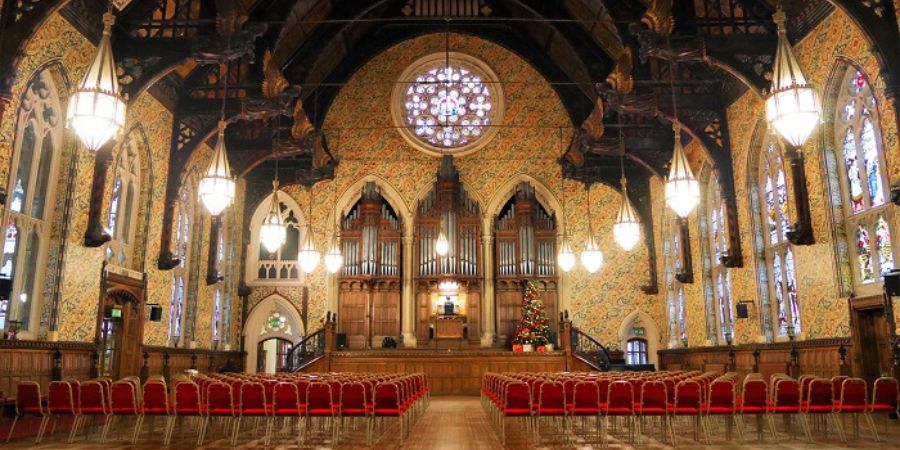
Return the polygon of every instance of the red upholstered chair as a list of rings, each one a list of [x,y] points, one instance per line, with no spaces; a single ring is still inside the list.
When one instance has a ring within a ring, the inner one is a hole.
[[[499,423],[501,442],[505,444],[505,418],[525,418],[527,431],[531,416],[531,393],[528,385],[523,382],[511,380],[503,384],[499,412]]]
[[[799,381],[789,378],[780,378],[775,380],[772,403],[770,407],[768,416],[771,428],[775,429],[774,415],[791,416],[798,416],[801,429],[806,435],[811,442],[811,435],[809,431],[808,423],[805,416],[801,414],[801,390]],[[789,433],[795,434],[795,430],[790,426],[791,422],[787,420],[785,422]]]
[[[898,396],[900,396],[900,388],[898,388],[898,383],[895,378],[887,377],[883,377],[876,379],[873,388],[873,393],[872,400],[868,408],[868,414],[882,413],[885,418],[885,436],[888,436],[888,424],[887,420],[890,415],[898,413]],[[880,441],[879,434],[875,434],[876,441]]]
[[[340,384],[339,406],[338,415],[339,419],[338,440],[340,439],[340,434],[344,429],[344,419],[352,420],[357,419],[365,420],[371,413],[371,409],[366,394],[366,386],[361,381],[350,381]]]
[[[136,433],[139,437],[144,421],[148,416],[152,420],[157,417],[165,417],[166,419],[164,428],[167,432],[169,428],[169,423],[172,419],[173,411],[165,382],[162,380],[155,380],[151,379],[146,382],[143,387],[141,410],[142,416]]]
[[[110,389],[110,399],[111,415],[107,420],[103,431],[102,440],[106,440],[110,429],[117,418],[122,416],[134,418],[134,424],[131,437],[131,443],[135,444],[137,440],[140,424],[143,418],[138,398],[136,386],[133,382],[125,380],[121,380],[113,383]]]
[[[165,445],[169,445],[171,441],[175,426],[178,418],[190,418],[194,417],[198,418],[202,417],[203,411],[199,386],[191,381],[180,381],[175,384],[173,394],[173,413],[170,417],[168,429],[165,438]],[[202,436],[198,429],[198,445]]]
[[[573,394],[573,401],[568,414],[573,417],[594,417],[597,441],[600,442],[600,436],[604,431],[602,428],[600,394],[599,387],[596,381],[579,381],[574,385]]]
[[[276,384],[273,391],[274,401],[270,420],[274,423],[275,417],[281,417],[286,419],[292,417],[297,419],[298,427],[298,431],[302,430],[302,418],[305,413],[305,406],[300,399],[305,395],[305,391],[301,394],[296,383],[283,381]],[[299,442],[300,433],[298,433],[298,446]]]
[[[241,384],[239,392],[239,402],[236,410],[237,416],[237,421],[234,428],[232,436],[232,445],[236,445],[243,417],[266,418],[270,415],[270,409],[266,401],[265,389],[262,383],[251,381],[247,381]],[[268,441],[269,435],[268,421],[266,421],[266,438]]]
[[[407,431],[405,423],[405,412],[402,401],[400,384],[393,382],[381,382],[374,387],[374,407],[370,422],[367,442],[371,442],[371,438],[376,426],[376,421],[380,419],[384,420],[385,418],[396,417],[398,420],[400,428],[400,440],[405,440]]]
[[[214,418],[221,418],[224,423],[223,426],[226,436],[231,436],[233,432],[234,420],[236,413],[236,406],[233,399],[233,395],[231,385],[220,382],[211,382],[206,384],[206,392],[204,396],[207,402],[203,405],[204,411],[202,415],[203,418],[199,440],[201,446],[207,434],[210,422]]]
[[[93,416],[102,416],[108,420],[110,413],[110,407],[106,395],[107,390],[104,382],[93,380],[82,383],[79,388],[80,396],[80,403],[78,407],[76,418],[73,427],[73,437],[77,435],[78,431],[84,424],[88,417]]]
[[[831,378],[831,380],[834,399],[834,402],[837,403],[841,397],[843,385],[844,381],[850,377],[847,376],[835,376]]]
[[[76,389],[72,384],[67,381],[54,381],[49,384],[48,393],[47,414],[42,421],[36,441],[36,443],[40,443],[51,418],[56,419],[58,421],[60,417],[69,416],[77,420],[78,410],[78,405],[75,399]],[[75,428],[73,423],[69,437],[68,442],[73,442],[75,434]]]
[[[6,441],[7,443],[12,436],[19,418],[25,416],[36,416],[41,417],[41,424],[43,424],[48,414],[42,404],[40,386],[37,382],[31,381],[22,381],[18,383],[15,401],[15,411],[16,415],[11,425]]]
[[[611,417],[615,421],[617,417],[624,417],[629,430],[629,439],[632,444],[634,441],[634,403],[635,395],[633,385],[627,381],[623,380],[617,380],[612,382],[608,385],[607,404],[601,404],[601,412],[606,423],[604,426],[606,430],[610,430],[609,421]]]
[[[337,428],[335,425],[335,417],[338,411],[334,401],[332,399],[336,397],[332,392],[332,388],[330,383],[321,381],[313,381],[307,386],[306,399],[306,412],[304,430],[305,435],[310,429],[311,420],[323,420],[328,422],[332,430],[332,440],[335,439]]]
[[[858,439],[860,437],[858,416],[862,414],[871,430],[874,437],[878,434],[873,420],[871,414],[866,414],[868,411],[868,405],[867,400],[868,396],[867,387],[865,380],[858,378],[846,378],[841,384],[841,394],[836,403],[836,412],[839,414],[848,414],[853,415],[854,437]]]
[[[844,443],[846,440],[840,422],[837,417],[836,412],[836,404],[834,397],[832,380],[816,378],[809,382],[806,400],[801,402],[801,412],[805,416],[801,424],[807,426],[806,433],[810,440],[812,439],[811,432],[808,419],[810,415],[824,415],[831,426],[826,426],[824,430],[826,438],[830,428],[834,429]]]
[[[703,389],[701,383],[693,379],[688,379],[680,382],[676,385],[675,402],[672,409],[672,413],[676,419],[679,417],[694,417],[694,439],[699,442],[699,434],[701,431],[705,442],[709,443],[709,434],[707,429],[705,420],[703,420]]]
[[[568,418],[564,383],[556,381],[545,381],[540,386],[537,407],[535,411],[536,427],[535,431],[539,434],[541,429],[540,422],[541,418],[546,417],[558,417],[562,418],[562,431],[568,440],[567,427],[568,429]],[[555,427],[549,427],[546,429],[552,429]]]
[[[763,417],[767,417],[769,405],[769,401],[768,384],[762,379],[749,376],[744,381],[740,400],[738,405],[738,409],[741,419],[741,424],[745,424],[746,416],[751,415],[756,416],[757,420],[757,436],[758,440],[762,440],[763,436]],[[776,436],[775,430],[770,428],[773,438]]]
[[[673,411],[674,405],[669,405],[668,400],[666,385],[663,381],[657,381],[649,380],[642,383],[638,404],[635,407],[635,412],[640,420],[638,429],[639,435],[644,433],[644,417],[660,417],[663,422],[663,428],[661,432],[664,437],[667,434],[674,446],[675,439],[674,428],[671,424],[669,414]]]
[[[732,425],[737,424],[739,439],[743,441],[743,425],[741,422],[741,417],[737,415],[738,409],[736,394],[735,383],[729,379],[716,379],[710,386],[709,390],[708,401],[703,408],[703,413],[706,417],[708,429],[710,426],[710,419],[713,417],[724,417],[728,420],[726,438],[730,439]]]

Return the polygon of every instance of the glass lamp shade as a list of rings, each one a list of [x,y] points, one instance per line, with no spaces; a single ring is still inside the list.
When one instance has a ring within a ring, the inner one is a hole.
[[[686,217],[692,212],[699,202],[700,194],[700,186],[692,171],[682,146],[680,134],[680,125],[676,122],[673,127],[675,131],[675,144],[667,182],[665,188],[665,195],[666,203],[682,218]]]
[[[438,236],[435,242],[435,251],[438,255],[442,256],[446,256],[449,252],[449,242],[446,236],[442,230]]]
[[[774,67],[774,73],[771,91],[765,102],[767,123],[793,146],[800,147],[806,142],[821,120],[822,113],[820,101],[815,89],[808,85],[786,36],[785,15],[780,9],[772,16],[778,28],[778,42]]]
[[[614,239],[624,250],[629,251],[633,249],[640,239],[640,223],[627,194],[627,188],[623,187],[623,202],[618,213],[616,220],[613,226]]]
[[[574,268],[576,261],[576,257],[568,240],[565,236],[564,238],[560,250],[557,256],[557,261],[560,268],[563,272],[570,272]]]
[[[103,15],[104,26],[102,35],[95,58],[77,89],[70,98],[67,113],[67,126],[73,130],[85,147],[92,151],[96,151],[123,129],[126,115],[126,105],[118,93],[119,88],[115,70],[115,64],[110,41],[111,29],[115,17],[109,12]]]
[[[316,249],[312,237],[312,231],[308,225],[304,234],[303,243],[298,253],[298,263],[303,271],[308,274],[312,273],[316,268],[319,262],[320,256],[319,252]]]
[[[225,124],[223,120],[219,122],[219,134],[212,161],[204,176],[199,182],[198,191],[199,198],[211,215],[217,215],[230,205],[235,196],[235,183],[232,177],[225,148],[224,135]]]
[[[343,264],[343,256],[337,243],[334,243],[331,247],[325,256],[325,266],[329,273],[333,274],[338,272],[341,268]]]
[[[260,227],[260,241],[263,245],[270,253],[274,253],[286,241],[286,229],[284,225],[279,206],[278,196],[277,195],[277,190],[272,193],[272,206],[268,214]]]
[[[601,267],[604,261],[604,257],[602,252],[596,244],[592,236],[589,237],[585,247],[581,254],[581,261],[586,270],[591,273],[596,273]]]

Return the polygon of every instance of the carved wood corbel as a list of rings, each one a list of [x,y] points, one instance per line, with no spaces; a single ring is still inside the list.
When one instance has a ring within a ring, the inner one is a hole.
[[[222,224],[221,214],[211,218],[207,264],[206,285],[212,285],[224,280],[224,276],[219,273],[217,264],[218,258],[218,238]]]
[[[682,261],[682,269],[674,275],[679,282],[685,284],[691,284],[694,282],[693,267],[689,228],[687,218],[678,218],[678,231],[682,249],[681,255]]]
[[[811,221],[811,217],[804,159],[802,149],[788,146],[786,155],[790,162],[791,172],[793,180],[794,200],[797,221],[791,226],[791,230],[786,233],[788,241],[795,245],[811,245],[815,243]]]
[[[89,201],[88,222],[84,237],[84,243],[85,247],[92,248],[98,247],[111,240],[112,237],[103,229],[101,216],[102,214],[104,193],[109,169],[113,161],[113,150],[116,144],[115,139],[110,139],[105,145],[98,150],[95,156],[95,161],[93,178]]]

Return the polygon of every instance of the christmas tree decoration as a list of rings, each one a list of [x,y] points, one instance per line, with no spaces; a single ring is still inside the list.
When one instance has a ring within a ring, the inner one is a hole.
[[[553,344],[554,338],[542,301],[540,300],[537,285],[534,281],[527,281],[525,287],[522,308],[522,317],[519,322],[514,334],[513,341],[513,345],[532,345],[536,347],[544,346],[548,344]]]

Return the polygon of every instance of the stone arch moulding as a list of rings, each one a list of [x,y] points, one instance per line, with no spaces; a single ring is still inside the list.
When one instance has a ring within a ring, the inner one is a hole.
[[[376,175],[369,174],[361,178],[348,187],[343,192],[335,201],[332,211],[331,218],[334,222],[329,225],[337,227],[341,217],[349,213],[351,209],[360,198],[363,187],[369,182],[375,182],[379,192],[401,218],[404,236],[412,236],[413,232],[413,219],[414,215],[398,190],[388,181]]]
[[[250,217],[249,226],[249,237],[245,249],[245,279],[249,285],[258,285],[287,284],[292,285],[305,282],[306,272],[299,271],[299,279],[289,281],[261,280],[257,282],[257,274],[259,259],[260,237],[260,226],[270,210],[270,193],[258,201],[253,207],[253,213]],[[293,212],[298,221],[298,229],[305,230],[308,219],[303,208],[288,193],[281,191],[278,197],[280,202]],[[299,238],[302,240],[304,235],[302,230]]]
[[[499,214],[501,209],[515,192],[519,184],[523,182],[529,183],[535,190],[535,196],[539,203],[548,211],[552,212],[556,221],[558,235],[562,235],[566,227],[566,220],[563,208],[556,196],[546,185],[528,174],[520,173],[509,178],[496,189],[483,211],[483,229],[486,230],[492,229],[494,217]]]
[[[625,352],[627,348],[627,340],[632,336],[630,332],[633,324],[639,320],[645,329],[645,335],[642,337],[647,340],[648,362],[651,364],[658,365],[658,358],[657,351],[661,343],[661,337],[656,322],[645,312],[635,308],[623,321],[620,325],[618,332],[620,347]]]
[[[295,343],[306,333],[302,328],[301,316],[295,305],[276,290],[275,290],[253,307],[249,313],[242,332],[245,339],[246,358],[245,367],[249,373],[255,373],[257,365],[257,349],[258,343],[271,338],[279,338]],[[283,332],[268,331],[262,334],[258,334],[259,330],[265,323],[267,317],[274,309],[282,313],[287,317],[289,325],[294,332],[290,334]]]

